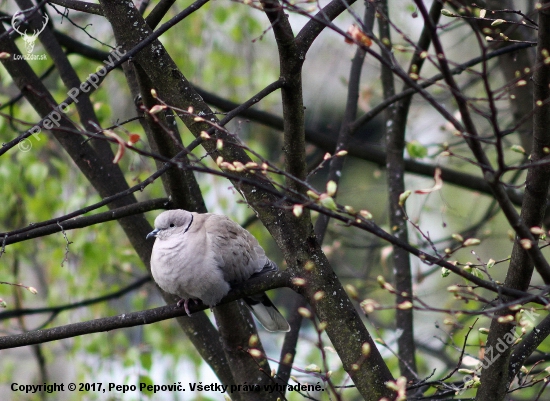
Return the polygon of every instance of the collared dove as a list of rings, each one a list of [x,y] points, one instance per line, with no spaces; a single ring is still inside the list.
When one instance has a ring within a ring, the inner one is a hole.
[[[214,306],[229,292],[231,284],[244,282],[251,277],[264,273],[278,270],[277,265],[266,257],[264,250],[249,232],[225,216],[207,213],[200,214],[183,210],[170,210],[162,213],[155,219],[155,228],[146,238],[156,237],[151,256],[151,270],[154,280],[164,291],[181,297],[178,306],[183,300],[186,312],[189,316],[188,303],[190,299],[198,299],[208,306]],[[243,299],[266,331],[290,331],[288,323],[269,299],[266,294],[262,293]]]

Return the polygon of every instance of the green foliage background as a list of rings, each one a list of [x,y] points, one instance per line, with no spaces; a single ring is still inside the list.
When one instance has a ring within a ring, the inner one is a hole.
[[[215,378],[172,320],[151,325],[78,337],[73,339],[2,352],[1,384],[16,382],[41,383],[35,354],[43,355],[49,382],[115,382],[119,384],[193,382],[216,382]],[[117,222],[110,222],[66,233],[70,245],[61,233],[8,246],[0,260],[1,280],[37,287],[37,296],[17,286],[0,285],[0,295],[9,309],[46,307],[76,302],[118,291],[146,273]],[[162,37],[162,42],[183,72],[193,83],[236,102],[244,100],[278,78],[278,62],[274,45],[265,17],[256,10],[234,3],[216,1],[209,4]],[[32,148],[28,153],[14,149],[0,162],[0,181],[2,185],[2,206],[0,210],[0,231],[7,231],[62,215],[101,200],[49,133],[44,132],[37,138],[31,138]],[[395,350],[393,297],[376,284],[378,274],[390,277],[385,244],[367,233],[332,223],[325,244],[325,250],[344,284],[353,286],[359,293],[356,304],[369,297],[388,308],[368,315],[368,329]],[[447,237],[470,226],[491,201],[487,196],[465,192],[462,188],[445,186],[442,191],[426,197],[412,196],[408,203],[410,218],[421,226],[428,226],[432,237]],[[62,313],[49,322],[47,314],[1,321],[0,328],[4,333],[63,325],[163,305],[155,287],[150,283],[119,299]],[[365,161],[353,160],[347,163],[339,190],[339,202],[370,211],[379,224],[387,220],[386,179],[384,171]],[[121,72],[115,70],[92,97],[101,125],[105,127],[133,116],[133,106]],[[432,343],[434,333],[440,343],[460,347],[475,318],[466,315],[453,319],[445,313],[418,312],[417,317],[421,340]],[[224,179],[198,174],[198,180],[209,210],[228,215],[241,223],[252,214]],[[489,220],[483,235],[484,247],[475,253],[467,248],[454,255],[460,263],[505,259],[511,249],[502,215]],[[345,374],[327,338],[320,345],[311,323],[304,333],[296,364],[302,368],[310,364],[323,365],[319,347],[327,347],[328,366],[336,383],[345,383]],[[418,295],[437,308],[475,310],[480,305],[453,299],[444,289],[452,283],[436,274],[417,282]],[[253,150],[265,156],[280,155],[281,135],[246,121],[232,126]],[[151,160],[128,152],[120,163],[130,185],[142,181],[156,170]],[[439,160],[440,142],[431,139],[409,147],[410,157],[431,161]],[[249,229],[280,265],[284,265],[279,253],[265,229],[255,222]],[[12,112],[21,120],[38,122],[38,117],[27,103],[20,101],[11,108],[0,109],[3,114]],[[6,119],[0,118],[0,141],[7,142],[29,127],[21,123],[10,126]],[[8,101],[17,94],[8,74],[0,68],[0,104]],[[482,319],[468,337],[468,351],[476,358],[485,337],[476,329],[490,324]],[[82,81],[97,68],[97,64],[73,54],[70,58]],[[92,16],[93,25],[86,29],[91,35],[114,45],[103,20]],[[377,68],[368,60],[369,75],[365,81],[376,101],[381,95]],[[44,81],[59,102],[66,97],[64,87],[55,71]],[[160,399],[153,394],[106,396],[90,392],[84,395],[84,399]],[[262,332],[267,350],[275,360],[283,337]],[[443,367],[427,354],[419,353],[419,365],[423,375]],[[136,196],[141,200],[165,196],[161,185],[158,181]],[[62,28],[89,45],[100,46],[79,30],[64,24]],[[329,50],[317,56],[322,60],[335,47],[341,50],[343,41],[330,36],[324,42]],[[260,109],[277,112],[278,97],[273,95],[262,101]],[[431,187],[431,179],[413,177],[407,183],[414,189]],[[397,359],[381,345],[381,350],[394,374],[398,375]],[[50,61],[33,61],[32,66],[39,75],[50,66]],[[428,121],[415,120],[418,124],[444,125],[440,118],[423,115]],[[494,278],[501,281],[507,261],[493,267]],[[194,400],[219,400],[220,394],[193,394]],[[12,393],[14,400],[42,400],[41,396]],[[311,108],[344,107],[322,99]],[[126,124],[125,130],[143,135],[139,123]],[[411,142],[424,140],[412,126],[407,139]],[[453,162],[452,166],[467,172],[475,169],[465,163]],[[346,400],[359,399],[351,388],[343,393]],[[346,66],[333,75],[345,78],[340,89],[345,90]],[[184,143],[191,141],[191,134],[180,126]],[[414,242],[421,245],[423,238],[411,229]],[[414,268],[419,274],[427,269],[415,260]],[[300,380],[317,382],[312,375],[299,375]],[[459,352],[448,346],[449,355],[457,360]],[[75,399],[70,395],[56,394],[52,399]],[[303,399],[299,394],[289,393],[288,400]],[[162,399],[189,399],[173,394]],[[457,43],[456,53],[470,44]],[[78,117],[72,106],[70,116],[76,121]],[[45,52],[38,43],[34,53]],[[165,19],[171,18],[178,10],[177,6]],[[201,157],[205,152],[198,148],[195,153]],[[446,140],[452,140],[451,133],[445,132]],[[325,182],[320,178],[317,184],[322,188]],[[75,21],[83,20],[81,16],[74,14]],[[511,160],[520,156],[510,153]],[[152,221],[156,212],[147,216]]]

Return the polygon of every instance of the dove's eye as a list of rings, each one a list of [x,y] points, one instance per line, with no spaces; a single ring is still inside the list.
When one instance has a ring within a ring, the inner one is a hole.
[[[176,226],[172,223],[172,225],[171,223],[169,227],[171,228]]]

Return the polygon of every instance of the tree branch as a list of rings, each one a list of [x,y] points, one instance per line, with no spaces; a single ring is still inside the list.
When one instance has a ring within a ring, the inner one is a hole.
[[[103,11],[100,5],[83,1],[73,0],[50,0],[47,2],[54,4],[73,10],[103,16]]]
[[[544,7],[550,5],[550,1],[546,0],[539,14],[538,45],[537,49],[536,66],[533,76],[534,88],[534,108],[532,153],[530,159],[534,163],[543,159],[548,160],[548,155],[546,151],[550,145],[550,137],[548,129],[550,125],[550,105],[547,101],[550,97],[550,90],[548,86],[550,79],[550,66],[544,62],[548,56],[547,51],[550,46],[550,11]],[[520,217],[526,227],[540,226],[543,220],[547,197],[550,185],[550,166],[546,164],[531,167],[527,172],[526,187]],[[512,349],[508,348],[499,353],[498,360],[484,368],[481,384],[476,399],[483,400],[492,397],[496,400],[502,400],[505,396],[510,384],[509,377],[509,360]],[[511,288],[526,291],[529,287],[533,272],[533,263],[547,284],[549,280],[542,267],[528,250],[518,242],[521,237],[514,243],[511,260],[505,281],[505,285]],[[488,347],[495,347],[498,341],[508,332],[515,329],[515,325],[511,323],[503,324],[493,319],[487,343]],[[533,243],[537,244],[539,235],[535,234]],[[513,366],[513,372],[518,373],[518,366]],[[499,314],[511,314],[507,310]],[[508,297],[501,297],[504,303]],[[529,356],[522,353],[521,357]]]
[[[333,0],[324,7],[314,16],[309,16],[310,20],[300,31],[296,37],[296,42],[298,51],[302,56],[305,61],[305,56],[312,44],[321,32],[326,28],[328,24],[350,7],[357,0]]]
[[[508,221],[520,239],[528,240],[532,244],[536,244],[535,238],[531,232],[529,227],[523,222],[507,195],[500,180],[500,172],[494,170],[484,150],[470,112],[467,101],[461,93],[452,75],[446,58],[444,49],[437,35],[436,28],[423,3],[421,0],[414,0],[424,18],[425,23],[430,29],[433,43],[437,54],[439,64],[443,73],[445,80],[451,91],[460,111],[466,134],[464,138],[470,149],[474,155],[482,170],[485,178],[492,190],[495,198],[498,202]],[[550,284],[550,266],[537,246],[533,246],[525,250],[529,255],[535,265],[536,269],[543,278],[546,284]],[[460,124],[452,123],[457,126],[457,129],[460,128]]]
[[[544,340],[547,339],[550,334],[550,315],[548,315],[539,323],[533,328],[531,332],[522,339],[520,343],[515,346],[512,350],[509,361],[508,382],[511,383],[527,360]],[[545,359],[541,357],[540,359]]]
[[[25,227],[27,230],[18,234],[9,234],[11,233],[0,234],[0,238],[5,237],[2,241],[3,245],[8,245],[44,236],[63,231],[87,227],[109,221],[117,220],[124,217],[140,214],[154,210],[171,208],[172,203],[166,198],[159,198],[128,205],[90,216],[68,218],[64,216],[57,219],[48,220],[48,222],[38,223],[42,226],[33,229],[33,226]],[[87,210],[94,208],[102,207],[92,205],[85,208]],[[70,216],[83,210],[79,210],[66,216]]]
[[[56,306],[40,308],[33,308],[9,310],[8,311],[0,312],[0,320],[10,319],[16,317],[38,314],[51,313],[52,317],[64,311],[70,310],[118,298],[142,286],[142,285],[151,281],[151,276],[148,275],[137,280],[133,283],[123,288],[112,293],[74,303]]]
[[[172,304],[165,306],[138,312],[125,313],[117,316],[96,319],[84,322],[76,323],[53,328],[28,332],[20,334],[0,337],[0,349],[5,349],[37,344],[94,333],[104,332],[127,327],[132,327],[152,323],[177,317],[194,320],[195,316],[187,317],[185,310]],[[225,304],[259,292],[288,285],[289,275],[284,272],[279,272],[261,276],[247,281],[246,285],[238,287],[231,291],[219,304]],[[192,313],[204,310],[209,306],[193,304],[189,308]]]

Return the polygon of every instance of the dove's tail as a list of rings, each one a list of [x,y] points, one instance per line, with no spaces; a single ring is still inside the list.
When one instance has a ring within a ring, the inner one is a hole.
[[[290,331],[290,326],[286,320],[270,300],[265,293],[264,293],[244,298],[246,304],[260,323],[267,331],[274,332],[286,332]]]

